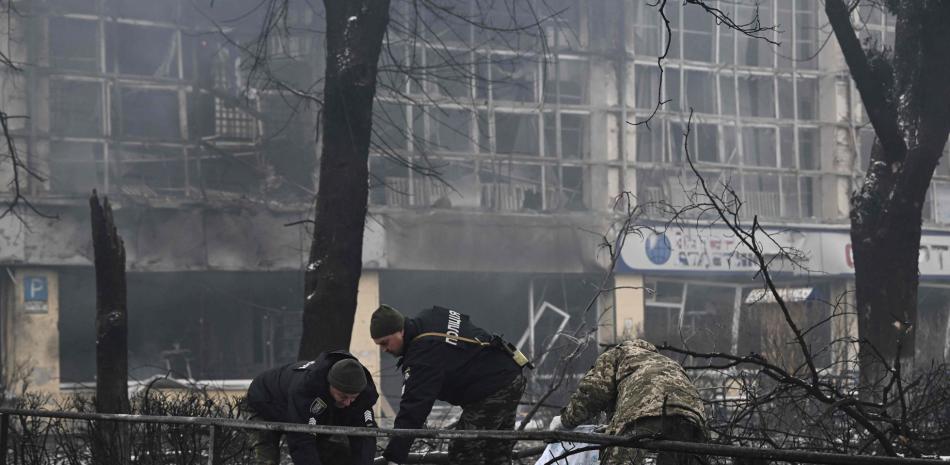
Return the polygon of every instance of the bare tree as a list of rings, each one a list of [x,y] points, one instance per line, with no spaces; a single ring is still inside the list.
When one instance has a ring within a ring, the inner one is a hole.
[[[887,367],[893,368],[896,359],[913,357],[915,327],[917,320],[918,262],[922,215],[927,190],[950,132],[950,85],[946,78],[950,73],[950,57],[943,46],[950,41],[950,3],[930,0],[898,0],[877,2],[876,6],[895,16],[897,25],[894,50],[877,51],[870,47],[862,48],[851,19],[858,2],[848,4],[842,0],[826,0],[825,10],[865,107],[876,137],[864,179],[852,196],[851,231],[855,269],[857,310],[861,338],[860,361],[865,383],[873,383],[887,376]]]

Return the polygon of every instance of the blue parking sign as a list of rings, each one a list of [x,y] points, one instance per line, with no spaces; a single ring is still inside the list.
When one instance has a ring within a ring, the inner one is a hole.
[[[46,276],[25,276],[23,281],[24,293],[24,310],[28,313],[44,313],[48,312],[48,298],[49,294],[48,285],[48,280]]]

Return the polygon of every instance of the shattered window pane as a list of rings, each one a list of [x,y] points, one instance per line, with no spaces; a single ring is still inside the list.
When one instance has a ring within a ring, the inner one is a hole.
[[[404,162],[397,161],[390,157],[374,155],[370,157],[370,178],[369,182],[370,190],[370,202],[375,205],[404,206],[409,206],[409,196],[408,181],[409,171]]]
[[[50,129],[53,134],[65,136],[88,137],[99,137],[102,132],[102,112],[101,85],[96,82],[86,82],[59,80],[50,80]]]
[[[95,72],[99,70],[98,57],[98,25],[95,21],[77,20],[65,18],[51,17],[49,21],[49,31],[50,63],[52,67],[56,68],[88,72]]]

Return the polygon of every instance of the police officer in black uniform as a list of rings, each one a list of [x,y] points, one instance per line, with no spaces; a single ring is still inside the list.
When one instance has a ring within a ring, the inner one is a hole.
[[[372,409],[379,396],[370,374],[354,356],[345,351],[324,352],[314,360],[289,364],[263,372],[253,380],[247,392],[246,405],[250,420],[296,423],[314,425],[357,426],[376,427]],[[285,433],[294,465],[372,464],[375,452],[375,438],[292,433]],[[254,430],[253,447],[258,461],[263,465],[278,465],[281,432]]]
[[[373,313],[371,321],[371,337],[383,350],[397,357],[404,376],[403,392],[394,428],[422,429],[436,399],[463,407],[457,429],[513,429],[517,407],[526,385],[521,367],[528,361],[507,343],[471,323],[468,316],[451,309],[436,306],[408,319],[390,306],[382,305]],[[514,440],[451,440],[448,462],[457,465],[510,463]],[[405,463],[412,438],[392,437],[383,455],[390,462]],[[521,357],[516,362],[515,353]]]

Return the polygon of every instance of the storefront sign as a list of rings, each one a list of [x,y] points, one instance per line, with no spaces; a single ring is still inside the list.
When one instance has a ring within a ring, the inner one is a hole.
[[[641,237],[631,235],[626,238],[618,267],[619,271],[723,272],[756,272],[759,268],[756,258],[734,233],[723,227],[668,229],[662,232],[647,232]],[[794,254],[794,259],[800,266],[793,265],[787,260],[771,261],[770,267],[773,272],[789,272],[797,274],[818,273],[825,275],[853,275],[854,265],[850,234],[847,230],[780,230],[767,230],[757,234],[758,241],[767,259],[777,256],[780,247]],[[919,269],[922,277],[950,277],[950,234],[926,233],[921,238],[919,261]]]

